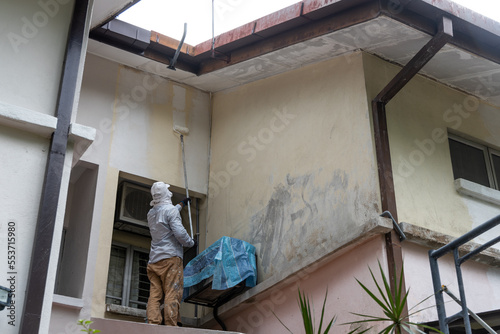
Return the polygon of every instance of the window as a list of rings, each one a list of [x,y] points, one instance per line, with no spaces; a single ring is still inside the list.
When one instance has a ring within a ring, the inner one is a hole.
[[[150,284],[147,275],[147,266],[149,255],[147,251],[131,246],[113,244],[111,250],[106,297],[106,303],[119,305],[142,309],[146,309],[147,302],[149,295],[149,288]]]
[[[450,151],[454,177],[456,179],[462,178],[484,186],[499,190],[500,183],[500,152],[488,147],[459,137],[450,135],[449,140]]]

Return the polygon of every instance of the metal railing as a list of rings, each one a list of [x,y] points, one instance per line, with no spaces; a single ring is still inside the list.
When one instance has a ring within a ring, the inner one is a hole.
[[[445,334],[449,334],[449,323],[461,318],[463,318],[466,334],[472,334],[465,293],[464,285],[461,268],[461,264],[468,260],[472,257],[492,246],[500,241],[500,236],[497,237],[487,242],[475,249],[462,256],[459,255],[459,247],[480,235],[500,224],[500,215],[493,218],[446,245],[436,250],[429,251],[429,257],[437,310],[439,321],[439,328]],[[460,297],[460,302],[462,307],[461,311],[449,317],[446,316],[446,312],[443,295],[444,290],[441,281],[438,264],[438,259],[449,252],[453,252]]]

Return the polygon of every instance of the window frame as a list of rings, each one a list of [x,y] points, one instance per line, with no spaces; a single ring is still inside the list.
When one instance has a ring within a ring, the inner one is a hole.
[[[499,185],[500,174],[498,177],[494,172],[494,169],[492,156],[493,154],[500,157],[500,152],[492,148],[487,146],[459,136],[449,133],[447,138],[455,141],[472,147],[481,150],[483,153],[484,160],[489,184],[488,188],[500,190]],[[450,160],[453,167],[453,161],[454,160],[450,159]],[[450,147],[450,158],[452,154]],[[459,179],[453,175],[454,179]],[[477,183],[473,181],[467,180],[474,183]]]
[[[121,304],[114,304],[136,309],[140,309],[136,307],[130,306],[130,291],[132,278],[133,258],[134,252],[138,252],[146,254],[149,256],[149,250],[139,247],[121,242],[117,242],[113,241],[111,247],[115,246],[117,247],[126,248],[124,271],[122,286],[122,297],[108,295],[107,292],[105,296],[107,298],[118,300],[121,298]],[[138,301],[133,301],[133,303],[138,304],[142,304],[147,305],[145,303]],[[109,281],[109,264],[108,267],[108,277],[107,281]]]
[[[492,148],[489,148],[489,158],[491,165],[491,169],[493,170],[492,175],[493,175],[493,179],[495,186],[495,188],[493,189],[500,190],[500,175],[497,175],[495,172],[495,168],[493,159],[493,155],[494,155],[500,159],[500,151]]]

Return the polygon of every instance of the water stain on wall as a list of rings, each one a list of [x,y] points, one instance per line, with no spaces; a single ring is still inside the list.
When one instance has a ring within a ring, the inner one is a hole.
[[[248,235],[243,238],[257,247],[258,267],[262,280],[276,272],[292,265],[319,247],[324,245],[332,235],[332,222],[336,222],[341,225],[340,229],[347,228],[345,222],[353,219],[348,204],[356,194],[345,196],[349,186],[348,174],[344,171],[338,170],[332,173],[329,182],[321,184],[318,179],[321,171],[305,175],[293,177],[287,174],[285,181],[277,185],[265,207],[251,217]]]

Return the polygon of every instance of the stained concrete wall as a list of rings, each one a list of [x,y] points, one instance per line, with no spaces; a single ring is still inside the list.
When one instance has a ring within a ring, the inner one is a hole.
[[[172,189],[182,193],[184,186],[184,179],[180,141],[179,135],[173,132],[173,124],[189,128],[189,135],[184,136],[189,187],[192,195],[203,198],[207,192],[210,133],[210,94],[174,82],[133,69],[93,55],[89,54],[86,63],[77,122],[97,128],[97,138],[81,159],[99,166],[94,207],[93,223],[100,230],[91,241],[90,249],[94,248],[96,253],[93,267],[87,269],[88,282],[93,284],[92,301],[86,300],[86,312],[97,317],[105,317],[105,297],[110,250],[113,241],[133,240],[136,245],[145,248],[149,248],[147,240],[123,232],[113,235],[113,227],[119,178],[123,177],[149,184],[157,180],[166,182],[172,185]],[[204,208],[201,212],[203,227]]]
[[[457,237],[500,213],[500,207],[482,200],[462,195],[455,190],[447,133],[454,133],[476,141],[496,149],[500,148],[500,108],[488,104],[476,98],[421,76],[415,76],[387,106],[388,130],[399,220],[445,234]],[[401,68],[364,53],[364,64],[368,96],[371,101]],[[490,235],[498,235],[500,229],[491,232]],[[492,190],[499,198],[500,192]]]
[[[362,234],[364,229],[380,214],[379,193],[376,172],[375,156],[371,136],[371,128],[365,89],[362,57],[360,52],[309,66],[215,94],[214,99],[207,230],[208,245],[222,236],[228,236],[246,240],[257,247],[259,283],[304,261],[317,259]]]

